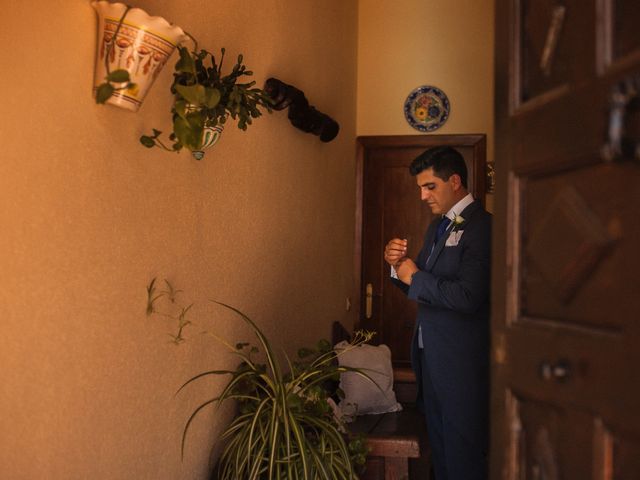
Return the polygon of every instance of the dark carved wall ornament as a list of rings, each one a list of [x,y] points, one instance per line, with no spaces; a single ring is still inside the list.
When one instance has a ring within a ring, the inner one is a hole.
[[[264,90],[274,101],[273,109],[278,110],[283,110],[288,108],[288,117],[293,126],[305,132],[318,136],[322,142],[328,142],[332,140],[337,136],[339,129],[339,124],[327,115],[319,111],[310,105],[303,92],[298,89],[275,78],[269,78],[265,83]]]

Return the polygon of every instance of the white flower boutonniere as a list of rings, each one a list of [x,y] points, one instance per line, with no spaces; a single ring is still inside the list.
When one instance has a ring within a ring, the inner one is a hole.
[[[455,232],[459,230],[464,226],[466,221],[462,216],[456,215],[455,214],[453,221],[452,232]]]

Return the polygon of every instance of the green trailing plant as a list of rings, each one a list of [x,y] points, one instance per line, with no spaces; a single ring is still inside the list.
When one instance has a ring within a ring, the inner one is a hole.
[[[219,480],[297,479],[312,480],[358,479],[357,472],[363,469],[367,452],[364,436],[349,436],[329,404],[329,392],[326,387],[327,382],[337,381],[342,372],[352,372],[370,378],[358,369],[339,366],[335,358],[343,352],[369,341],[374,333],[361,331],[355,333],[352,341],[346,349],[335,352],[327,340],[318,342],[317,348],[303,348],[298,351],[298,360],[291,362],[287,356],[287,370],[282,368],[268,340],[252,319],[233,306],[211,300],[217,305],[233,312],[247,324],[257,339],[257,347],[245,341],[233,345],[211,333],[206,332],[227,347],[241,362],[235,370],[209,370],[190,378],[179,388],[178,393],[203,377],[222,375],[229,377],[229,381],[218,396],[209,399],[196,408],[187,420],[182,435],[181,450],[183,457],[189,429],[197,415],[208,406],[231,400],[237,404],[237,413],[221,437],[225,444],[217,468]],[[183,308],[176,299],[179,291],[166,281],[166,289],[158,289],[155,278],[147,288],[147,315],[158,314],[178,321],[178,332],[170,335],[175,343],[183,341],[184,315],[192,305]],[[173,315],[159,311],[158,302],[164,298],[180,313]]]
[[[118,34],[126,16],[131,7],[127,6],[117,25],[115,32],[108,45],[105,57],[105,66],[107,74],[104,82],[97,87],[95,101],[99,104],[103,104],[117,91],[133,88],[137,85],[131,82],[129,72],[124,69],[120,69],[112,71],[111,73],[108,60],[111,52],[114,47]]]
[[[204,127],[212,127],[225,124],[229,117],[235,121],[240,129],[246,130],[253,120],[262,115],[261,108],[271,112],[272,100],[262,89],[255,87],[255,81],[241,83],[241,79],[254,74],[243,64],[243,56],[239,55],[236,63],[229,74],[223,75],[222,68],[226,49],[222,49],[219,64],[214,55],[205,50],[190,52],[187,48],[178,46],[179,58],[175,66],[174,80],[170,90],[174,95],[174,103],[172,109],[173,132],[168,136],[173,145],[169,146],[161,140],[161,131],[153,128],[153,134],[141,136],[140,141],[144,146],[151,148],[156,146],[169,151],[180,151],[183,147],[195,152],[202,149]]]

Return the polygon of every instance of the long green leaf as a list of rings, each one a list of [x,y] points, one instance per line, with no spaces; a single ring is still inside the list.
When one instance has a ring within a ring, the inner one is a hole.
[[[326,480],[334,480],[334,478],[329,472],[326,468],[324,464],[325,459],[324,455],[319,454],[319,453],[313,445],[308,444],[307,447],[310,454],[314,462],[315,468],[322,476]]]
[[[256,410],[251,423],[248,433],[248,451],[254,452],[254,447],[257,443],[258,439],[254,441],[254,435],[256,431],[258,424],[261,418],[261,415],[270,400],[268,397],[261,402]],[[262,442],[263,447],[258,450],[258,455],[261,456],[264,449],[265,442]],[[256,461],[257,466],[252,468],[260,468]]]
[[[213,375],[218,375],[227,374],[234,375],[235,373],[234,371],[224,370],[210,370],[212,371],[203,372],[193,377],[188,380],[178,389],[174,395],[176,395],[188,385],[198,379],[206,376]]]
[[[267,339],[254,322],[246,315],[235,307],[229,305],[215,300],[210,300],[213,302],[235,312],[249,324],[265,350],[265,352],[269,366],[275,377],[279,381],[281,381],[282,375],[275,356]]]
[[[309,480],[309,467],[307,455],[309,451],[304,447],[307,447],[305,440],[304,433],[298,424],[296,419],[291,412],[287,412],[289,419],[289,424],[295,440],[297,444],[299,450],[303,473],[303,477],[305,480]]]
[[[184,459],[184,451],[186,440],[187,433],[190,426],[193,420],[200,411],[207,406],[219,400],[217,396],[216,398],[211,399],[201,405],[192,413],[187,422],[184,428],[182,437],[181,446],[181,458]]]

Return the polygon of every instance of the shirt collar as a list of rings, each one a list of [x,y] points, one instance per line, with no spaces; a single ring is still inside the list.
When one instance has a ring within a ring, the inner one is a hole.
[[[448,218],[452,221],[455,219],[456,215],[460,215],[462,211],[466,208],[472,203],[473,203],[474,199],[471,193],[469,193],[455,204],[445,215]]]

